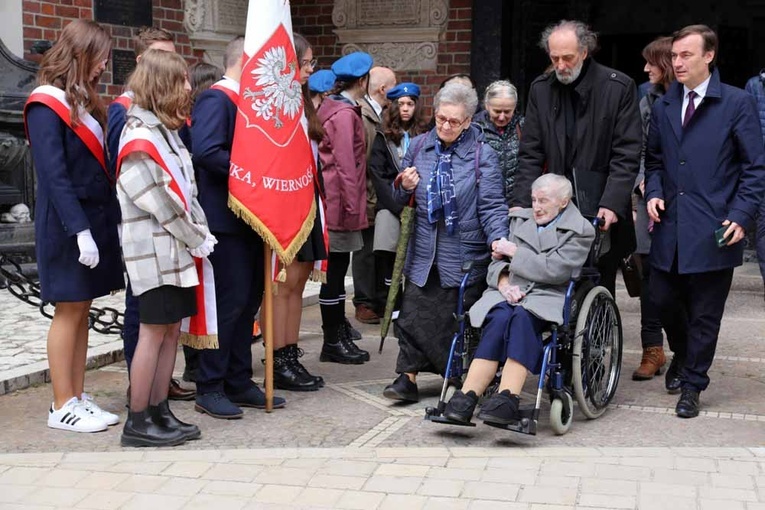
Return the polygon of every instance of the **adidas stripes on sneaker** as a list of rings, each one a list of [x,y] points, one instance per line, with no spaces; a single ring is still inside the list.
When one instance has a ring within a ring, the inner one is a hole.
[[[95,416],[83,407],[77,397],[73,397],[60,408],[57,411],[51,403],[48,418],[48,426],[52,428],[76,432],[82,432],[86,433],[103,431],[108,427],[105,421],[100,418]]]

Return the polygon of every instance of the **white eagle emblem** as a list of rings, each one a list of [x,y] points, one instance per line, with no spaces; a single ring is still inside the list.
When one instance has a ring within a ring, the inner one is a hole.
[[[258,116],[267,121],[274,119],[274,126],[280,129],[283,125],[282,117],[286,115],[293,119],[298,113],[302,105],[302,92],[300,82],[294,79],[298,68],[295,62],[287,62],[286,52],[284,46],[277,46],[266,51],[262,58],[258,60],[258,66],[251,73],[257,80],[255,85],[261,89],[253,91],[249,87],[245,89],[243,97],[252,100],[251,106]]]

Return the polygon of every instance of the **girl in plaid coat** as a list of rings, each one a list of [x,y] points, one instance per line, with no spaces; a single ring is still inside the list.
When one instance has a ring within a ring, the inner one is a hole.
[[[203,258],[210,254],[216,241],[209,231],[204,213],[197,200],[197,190],[190,156],[177,133],[189,114],[190,100],[186,62],[176,54],[159,50],[148,50],[142,56],[127,86],[135,95],[120,141],[117,192],[122,212],[122,246],[126,268],[135,294],[138,298],[140,326],[138,343],[131,367],[130,411],[121,440],[123,446],[173,446],[201,436],[197,426],[179,422],[167,405],[167,393],[174,366],[181,320],[197,314],[196,286],[200,283],[194,258]]]

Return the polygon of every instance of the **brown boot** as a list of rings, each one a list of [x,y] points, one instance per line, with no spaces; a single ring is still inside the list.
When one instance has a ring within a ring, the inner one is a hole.
[[[633,372],[632,377],[633,380],[648,380],[652,379],[654,375],[661,375],[663,366],[666,362],[666,358],[662,346],[656,346],[652,347],[644,348],[640,366]]]

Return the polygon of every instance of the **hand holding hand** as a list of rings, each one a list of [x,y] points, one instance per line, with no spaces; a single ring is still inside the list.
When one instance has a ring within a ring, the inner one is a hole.
[[[414,190],[417,186],[420,180],[416,167],[406,167],[401,174],[401,185],[404,190],[410,191]]]
[[[87,229],[77,233],[77,242],[80,253],[78,261],[82,264],[91,268],[92,269],[96,267],[100,261],[98,248],[89,229]]]

